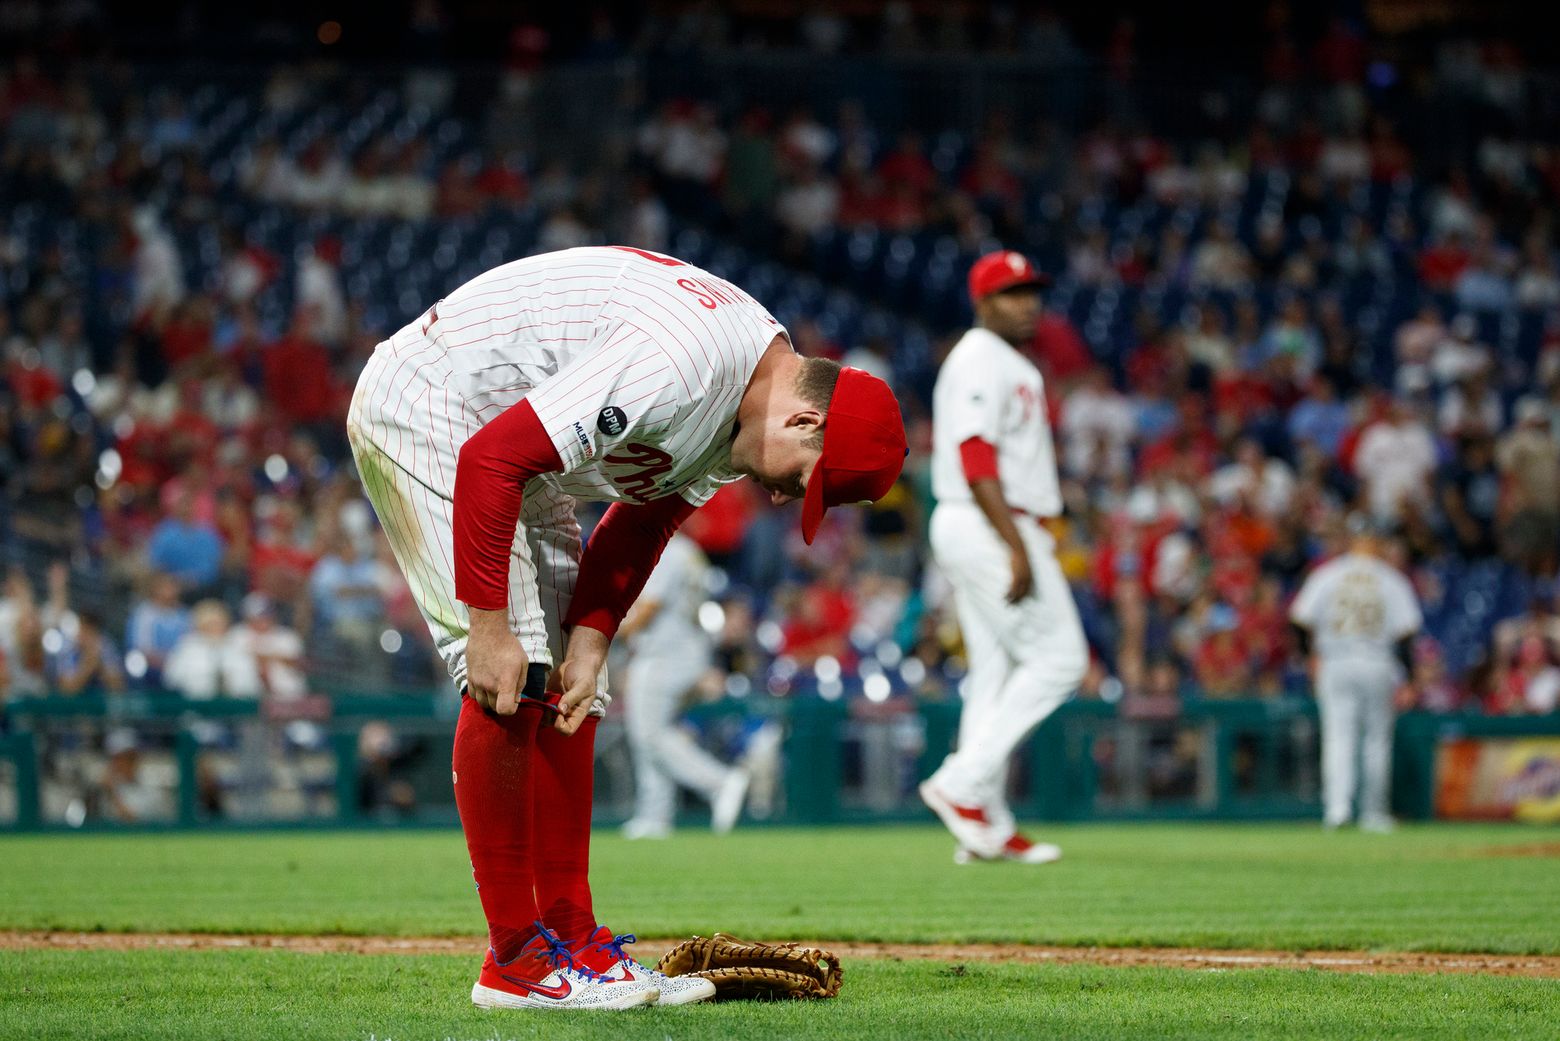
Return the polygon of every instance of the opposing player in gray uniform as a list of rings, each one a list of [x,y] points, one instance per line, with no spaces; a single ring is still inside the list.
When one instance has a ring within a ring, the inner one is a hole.
[[[712,641],[699,622],[698,611],[707,598],[708,562],[695,542],[685,536],[674,534],[618,633],[629,638],[631,659],[627,672],[626,728],[634,763],[636,790],[635,812],[623,829],[628,838],[659,838],[669,836],[674,824],[677,785],[688,788],[712,804],[712,829],[718,833],[730,832],[740,815],[750,779],[746,770],[723,764],[699,745],[677,721],[683,701],[712,664]]]
[[[1404,679],[1409,642],[1422,626],[1422,612],[1408,579],[1382,558],[1384,546],[1374,522],[1360,514],[1350,517],[1351,550],[1319,567],[1306,579],[1291,608],[1290,618],[1314,651],[1316,692],[1321,720],[1324,823],[1331,830],[1350,822],[1357,793],[1361,830],[1384,832],[1394,827],[1389,811],[1389,784],[1394,717],[1393,694]]]

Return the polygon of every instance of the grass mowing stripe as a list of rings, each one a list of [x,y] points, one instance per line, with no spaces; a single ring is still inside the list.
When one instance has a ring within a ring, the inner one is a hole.
[[[334,1039],[489,1041],[496,1039],[704,1041],[794,1039],[1059,1037],[1116,1041],[1162,1037],[1328,1039],[1456,1038],[1527,1041],[1550,1037],[1560,1009],[1560,983],[1487,977],[1358,976],[1259,970],[1231,973],[1157,969],[872,962],[849,965],[843,995],[831,1002],[770,1004],[743,1003],[627,1012],[562,1014],[485,1012],[471,1008],[467,999],[476,964],[472,958],[293,954],[277,952],[34,952],[0,954],[0,1020],[6,1037],[255,1041]]]
[[[595,839],[593,886],[602,920],[620,930],[667,937],[722,929],[765,939],[797,938],[895,942],[1012,942],[1071,945],[1475,951],[1560,954],[1560,900],[1554,857],[1491,855],[1509,847],[1552,848],[1560,829],[1441,825],[1409,827],[1392,836],[1326,835],[1311,825],[1088,825],[1045,829],[1067,850],[1061,863],[1040,868],[1008,864],[955,867],[948,836],[933,827],[804,830],[753,829],[722,838],[691,832],[662,843],[628,843],[604,832]],[[462,840],[452,831],[25,836],[0,839],[0,929],[477,935],[482,926]]]

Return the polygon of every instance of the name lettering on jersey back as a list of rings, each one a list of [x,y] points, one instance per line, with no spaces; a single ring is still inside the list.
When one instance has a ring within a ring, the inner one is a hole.
[[[672,471],[673,457],[661,449],[638,443],[627,443],[617,451],[603,457],[603,468],[612,482],[625,497],[635,502],[644,503],[656,497],[655,493],[666,489],[656,487],[659,480]]]
[[[635,254],[658,264],[669,267],[686,266],[685,262],[672,257],[638,248],[629,246],[618,245],[611,248]]]
[[[702,306],[712,310],[723,304],[746,303],[756,307],[760,306],[756,300],[741,290],[727,282],[708,279],[685,277],[677,280],[677,285],[697,298]]]

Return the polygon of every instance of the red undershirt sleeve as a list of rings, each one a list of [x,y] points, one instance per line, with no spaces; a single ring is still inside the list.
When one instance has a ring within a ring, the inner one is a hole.
[[[671,536],[696,508],[677,494],[640,504],[614,503],[594,529],[584,552],[565,626],[585,626],[613,637],[624,616],[637,598]]]
[[[533,477],[564,468],[558,453],[529,402],[523,399],[484,426],[463,445],[458,458],[453,504],[454,567],[457,598],[473,609],[503,610],[508,607],[510,558],[522,505],[524,485]]]
[[[963,471],[967,481],[972,484],[977,480],[988,478],[999,478],[999,472],[996,449],[991,443],[978,436],[972,436],[961,443],[959,449]]]

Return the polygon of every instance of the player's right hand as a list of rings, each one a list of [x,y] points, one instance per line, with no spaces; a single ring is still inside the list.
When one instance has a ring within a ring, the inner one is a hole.
[[[472,608],[466,653],[467,671],[467,693],[483,707],[500,715],[511,715],[517,711],[528,668],[528,659],[518,639],[509,629],[507,611],[488,611]]]
[[[1022,549],[1010,550],[1010,561],[1012,572],[1012,577],[1006,600],[1014,605],[1032,593],[1034,583],[1032,570],[1027,552]]]

